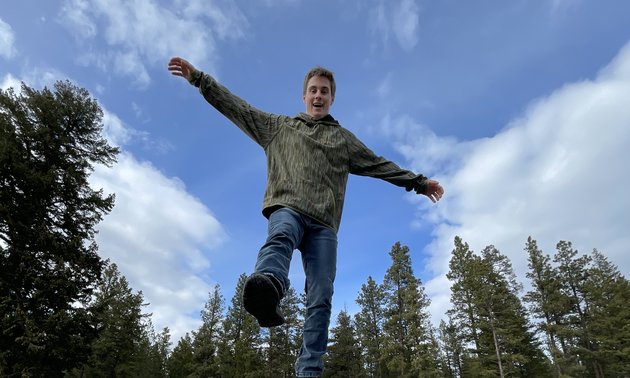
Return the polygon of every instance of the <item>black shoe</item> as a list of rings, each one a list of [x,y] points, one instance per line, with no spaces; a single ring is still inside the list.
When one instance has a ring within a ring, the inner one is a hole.
[[[246,280],[243,292],[243,304],[246,310],[257,319],[261,327],[269,327],[280,326],[286,322],[280,308],[281,294],[273,281],[275,278],[269,276],[261,273],[253,273]]]

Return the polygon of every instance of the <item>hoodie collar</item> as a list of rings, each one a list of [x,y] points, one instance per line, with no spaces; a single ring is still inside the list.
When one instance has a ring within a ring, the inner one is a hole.
[[[304,122],[307,126],[311,127],[317,124],[322,124],[330,126],[339,126],[339,123],[329,114],[317,120],[315,120],[312,116],[305,113],[299,113],[293,118]]]

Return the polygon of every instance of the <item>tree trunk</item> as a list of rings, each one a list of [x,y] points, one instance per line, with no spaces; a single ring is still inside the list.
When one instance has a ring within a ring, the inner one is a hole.
[[[562,370],[559,364],[556,360],[556,357],[554,352],[557,348],[555,338],[553,332],[546,328],[546,332],[549,338],[550,346],[550,353],[552,358],[552,362],[556,369],[557,373],[559,377],[562,376]],[[551,321],[550,317],[548,313],[545,313],[545,317],[547,321],[547,326],[551,325]]]
[[[592,362],[596,378],[604,378],[604,376],[601,367],[596,360]]]
[[[492,310],[488,303],[488,311],[490,319],[490,325],[492,330],[493,340],[494,342],[497,359],[500,374],[500,378],[504,378],[504,374],[503,370],[501,357],[495,328],[493,323],[493,319],[494,319]]]
[[[492,330],[495,347],[496,354],[497,356],[498,364],[500,375],[501,378],[504,378],[504,376],[502,364],[498,343],[494,326],[492,326]]]

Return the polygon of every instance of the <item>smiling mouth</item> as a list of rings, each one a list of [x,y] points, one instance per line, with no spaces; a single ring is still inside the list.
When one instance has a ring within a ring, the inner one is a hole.
[[[314,107],[321,108],[323,107],[323,104],[313,104]]]

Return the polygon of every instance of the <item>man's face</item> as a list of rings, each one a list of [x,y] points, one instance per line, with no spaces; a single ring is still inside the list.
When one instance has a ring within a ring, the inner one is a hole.
[[[310,78],[307,84],[306,92],[303,96],[303,101],[306,106],[306,113],[310,115],[315,119],[319,119],[329,114],[329,107],[334,103],[334,98],[331,94],[330,82],[328,78],[321,76],[315,76]]]

